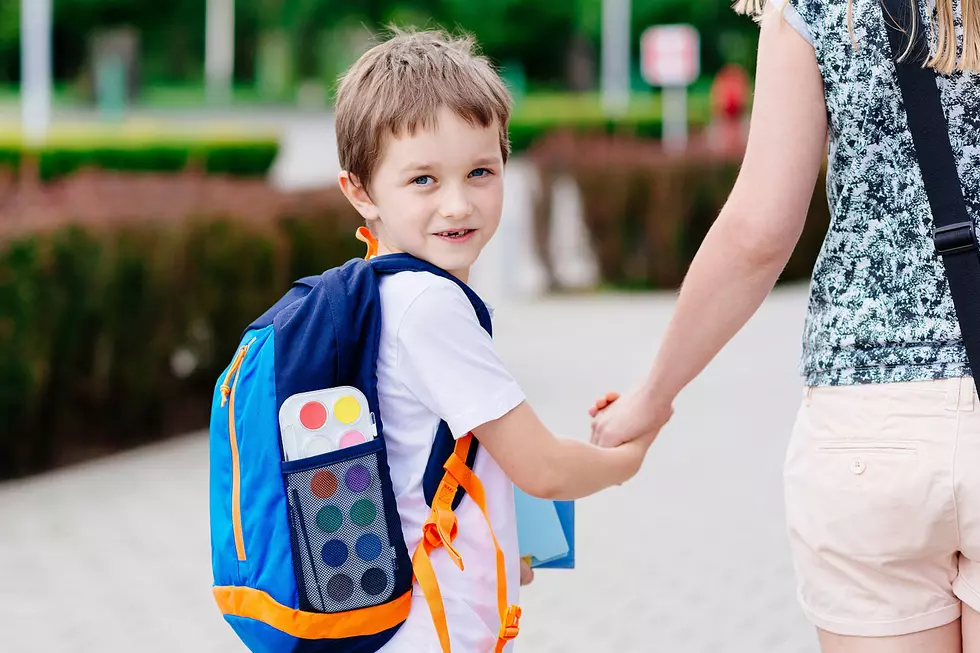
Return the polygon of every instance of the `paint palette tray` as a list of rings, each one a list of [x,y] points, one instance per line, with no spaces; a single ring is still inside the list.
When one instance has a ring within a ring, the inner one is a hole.
[[[344,386],[293,395],[284,401],[279,412],[279,420],[284,457],[287,462],[320,455],[364,443],[377,437],[374,417],[362,392],[355,388]]]

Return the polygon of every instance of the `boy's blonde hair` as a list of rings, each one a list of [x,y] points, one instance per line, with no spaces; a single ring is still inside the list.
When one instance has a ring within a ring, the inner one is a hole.
[[[936,0],[936,16],[931,22],[930,38],[931,56],[926,65],[943,74],[950,74],[957,70],[975,72],[980,72],[980,0],[960,0],[963,26],[963,42],[962,55],[958,56],[955,20],[952,0]],[[761,15],[766,0],[735,0],[735,10],[741,13],[757,16]],[[848,27],[853,37],[853,0],[848,0]],[[909,0],[915,20],[919,17],[918,4],[919,0]],[[907,51],[901,54],[907,56]]]
[[[500,131],[500,146],[505,163],[510,153],[508,130],[512,101],[504,84],[487,59],[476,52],[473,39],[467,36],[453,37],[442,31],[404,31],[393,29],[394,37],[372,48],[359,58],[342,77],[336,94],[336,129],[340,167],[357,178],[359,184],[366,189],[382,156],[387,138],[405,133],[414,134],[417,128],[433,126],[438,109],[445,107],[471,124],[488,127],[496,123]]]

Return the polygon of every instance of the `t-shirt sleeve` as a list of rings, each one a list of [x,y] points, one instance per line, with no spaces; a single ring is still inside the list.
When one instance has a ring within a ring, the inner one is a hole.
[[[783,19],[809,43],[814,47],[816,41],[817,15],[818,9],[815,0],[770,0],[771,4],[778,10],[782,11]]]
[[[405,312],[397,332],[397,372],[400,379],[422,404],[446,422],[456,438],[464,436],[474,428],[502,417],[525,400],[525,395],[496,352],[491,337],[481,326],[471,304],[461,289],[451,282],[440,279],[422,291]]]

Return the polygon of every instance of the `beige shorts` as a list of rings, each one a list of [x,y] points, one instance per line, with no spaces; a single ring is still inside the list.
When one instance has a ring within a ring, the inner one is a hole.
[[[807,388],[788,450],[785,469],[785,499],[790,542],[798,580],[800,601],[813,624],[834,634],[860,636],[895,636],[931,629],[955,621],[961,614],[961,602],[980,612],[980,405],[971,378],[909,383]]]

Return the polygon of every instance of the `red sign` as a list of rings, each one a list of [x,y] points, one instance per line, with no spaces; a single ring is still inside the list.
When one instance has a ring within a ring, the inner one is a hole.
[[[646,82],[653,86],[688,86],[696,80],[700,73],[700,39],[698,31],[690,25],[666,25],[651,27],[645,30],[641,37],[641,72]]]

